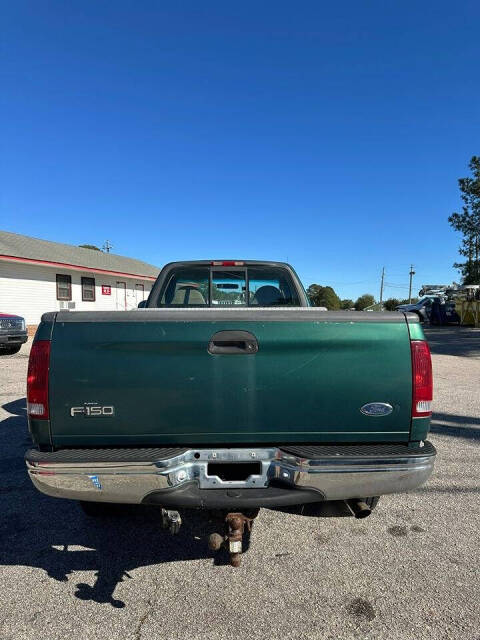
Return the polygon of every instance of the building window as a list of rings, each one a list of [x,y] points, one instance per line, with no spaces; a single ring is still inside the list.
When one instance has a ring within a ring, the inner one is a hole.
[[[88,277],[81,277],[82,297],[82,301],[95,301],[95,279]]]
[[[72,295],[71,276],[62,274],[56,274],[56,282],[57,300],[70,301],[72,300]]]

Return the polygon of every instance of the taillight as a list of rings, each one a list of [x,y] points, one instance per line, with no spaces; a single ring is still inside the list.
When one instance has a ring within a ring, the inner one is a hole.
[[[28,366],[27,383],[27,414],[33,417],[45,419],[49,417],[48,394],[48,379],[50,355],[50,341],[46,340],[40,340],[33,343],[30,354]]]
[[[212,261],[211,265],[214,266],[243,266],[245,262],[241,261]]]
[[[412,417],[427,417],[431,415],[431,405],[433,397],[433,382],[431,358],[429,346],[426,341],[413,340],[411,344],[412,367],[413,383],[412,412]]]

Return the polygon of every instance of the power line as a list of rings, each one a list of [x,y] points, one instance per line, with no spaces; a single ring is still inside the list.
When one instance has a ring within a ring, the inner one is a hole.
[[[403,289],[407,289],[409,288],[408,285],[403,284],[398,284],[386,282],[385,285],[385,287],[398,288]]]

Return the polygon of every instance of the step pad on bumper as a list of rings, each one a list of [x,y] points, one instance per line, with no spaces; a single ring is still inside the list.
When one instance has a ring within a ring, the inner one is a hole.
[[[396,458],[400,456],[423,456],[435,454],[435,450],[432,444],[427,440],[422,447],[412,447],[405,444],[370,444],[360,445],[356,444],[350,445],[280,445],[280,449],[297,457],[311,459],[316,459],[331,456],[357,457]]]
[[[43,452],[33,449],[27,451],[25,455],[25,459],[33,463],[85,463],[138,462],[153,462],[172,458],[183,454],[188,450],[186,447],[182,448],[148,448],[144,447],[140,448],[125,448],[98,448],[64,449],[52,452]]]
[[[42,452],[35,449],[28,450],[25,455],[25,459],[32,463],[85,463],[96,462],[101,463],[120,462],[152,462],[169,459],[183,454],[194,447],[166,447],[118,448],[106,447],[104,448],[69,448],[51,452]],[[315,459],[333,456],[352,457],[396,458],[400,456],[426,456],[434,454],[435,450],[432,444],[426,441],[423,447],[410,447],[406,444],[324,445],[276,445],[281,451],[300,458]],[[198,449],[205,449],[205,444]],[[244,445],[245,450],[250,448]],[[238,444],[233,447],[238,449]]]

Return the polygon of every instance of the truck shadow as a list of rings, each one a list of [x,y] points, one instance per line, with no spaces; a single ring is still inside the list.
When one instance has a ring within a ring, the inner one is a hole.
[[[424,332],[429,344],[432,354],[480,358],[480,329],[471,327],[461,326],[447,326],[437,327],[425,325]]]
[[[480,418],[468,416],[460,416],[444,413],[434,412],[432,416],[432,420],[430,432],[434,434],[442,435],[470,440],[480,440]]]
[[[4,405],[3,409],[13,415],[0,422],[1,455],[0,460],[0,538],[2,542],[0,550],[0,565],[21,565],[43,569],[51,579],[66,582],[74,571],[95,571],[95,582],[93,586],[83,583],[76,584],[75,596],[80,599],[109,604],[120,609],[126,604],[113,596],[117,583],[133,577],[128,573],[140,567],[162,563],[210,558],[215,564],[228,564],[228,555],[222,551],[214,555],[207,547],[207,536],[218,528],[207,512],[190,510],[182,512],[183,525],[177,535],[173,536],[161,528],[160,510],[154,507],[138,506],[122,506],[102,518],[87,517],[76,502],[47,497],[35,490],[27,475],[23,459],[24,452],[31,444],[27,428],[25,398]]]

